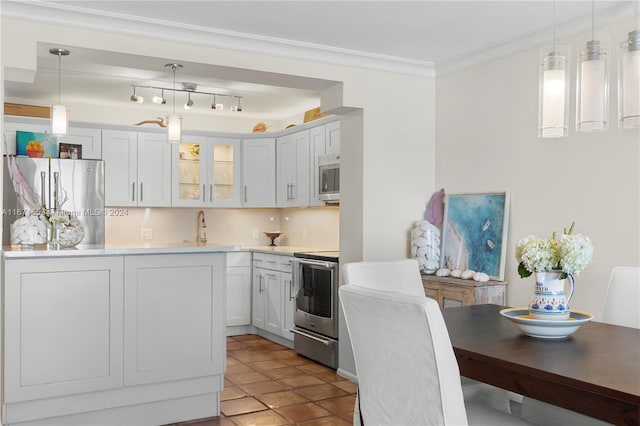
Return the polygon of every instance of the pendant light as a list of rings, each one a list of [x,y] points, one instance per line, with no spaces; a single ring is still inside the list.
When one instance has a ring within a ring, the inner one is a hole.
[[[184,67],[180,64],[174,64],[166,64],[165,67],[170,67],[173,72],[173,113],[167,116],[168,128],[168,141],[171,143],[181,143],[182,125],[182,116],[176,114],[175,109],[175,75],[176,69]]]
[[[555,41],[555,0],[553,6],[553,41],[551,49],[545,48],[541,50],[540,61],[541,65],[539,83],[538,136],[542,138],[568,137],[568,116],[569,108],[567,91],[569,87],[568,81],[569,75],[569,63],[567,59],[570,55],[570,47],[562,46],[556,46]]]
[[[68,113],[66,107],[61,104],[61,57],[69,55],[71,51],[61,48],[53,48],[49,50],[50,53],[58,56],[58,103],[51,106],[51,135],[60,137],[61,136],[66,136],[68,131]]]
[[[638,1],[635,4],[635,21],[637,29],[628,33],[628,39],[621,45],[622,51],[619,56],[618,77],[618,120],[620,128],[627,129],[640,128],[640,22],[638,14]]]
[[[578,67],[576,99],[576,130],[581,132],[604,131],[608,130],[609,119],[608,98],[608,57],[607,50],[601,47],[601,42],[595,39],[595,0],[592,0],[592,25],[591,40],[586,43],[585,49],[581,51],[578,57]]]

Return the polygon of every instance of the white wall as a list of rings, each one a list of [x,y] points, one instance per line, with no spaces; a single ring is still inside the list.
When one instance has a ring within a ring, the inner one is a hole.
[[[640,132],[636,130],[621,130],[617,128],[616,63],[611,68],[610,130],[605,133],[575,133],[575,64],[582,34],[559,43],[571,45],[573,79],[571,87],[570,137],[562,139],[537,139],[538,74],[538,49],[524,51],[520,54],[473,67],[449,76],[438,78],[436,85],[436,188],[444,187],[447,193],[480,192],[507,190],[511,193],[511,209],[507,251],[505,280],[509,282],[507,304],[514,306],[526,306],[533,293],[533,278],[522,279],[518,277],[514,249],[518,240],[529,235],[550,236],[553,231],[560,233],[575,220],[575,231],[590,236],[595,248],[594,260],[576,280],[576,292],[571,306],[601,316],[610,273],[614,265],[640,266]],[[619,42],[632,27],[632,22],[622,22],[597,32]]]

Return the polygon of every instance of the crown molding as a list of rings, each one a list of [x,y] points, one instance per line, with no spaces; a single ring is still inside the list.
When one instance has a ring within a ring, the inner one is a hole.
[[[53,3],[37,0],[3,0],[1,15],[26,21],[58,24],[92,30],[103,31],[155,39],[258,54],[337,65],[413,75],[435,77],[434,63],[347,49],[339,48],[317,44],[211,28],[109,12],[99,12],[69,4]]]
[[[123,14],[97,11],[76,6],[71,3],[51,3],[40,0],[3,0],[0,12],[3,16],[27,21],[57,24],[95,30],[190,44],[222,49],[344,66],[428,77],[444,76],[481,63],[497,59],[548,43],[550,39],[550,29],[546,28],[502,44],[496,45],[475,53],[437,64],[431,62],[378,54],[317,44],[198,26]],[[604,26],[625,18],[632,17],[634,13],[633,1],[623,1],[598,11],[598,26]],[[588,31],[591,24],[591,16],[587,16],[556,25],[556,38],[562,38]]]
[[[440,64],[435,67],[436,76],[440,77],[457,72],[469,67],[515,54],[551,43],[552,39],[552,28],[545,28],[539,31],[534,32],[502,44],[492,46],[484,50]],[[634,10],[633,1],[625,1],[600,10],[598,14],[597,28],[606,26],[634,16]],[[592,24],[591,14],[556,25],[556,39],[563,39],[574,37],[579,34],[589,32]],[[627,32],[634,28],[627,28]]]

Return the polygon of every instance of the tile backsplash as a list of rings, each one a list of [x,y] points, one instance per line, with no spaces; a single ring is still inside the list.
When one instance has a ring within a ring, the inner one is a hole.
[[[262,232],[269,231],[283,231],[282,235],[276,240],[276,244],[281,245],[328,249],[337,249],[339,245],[339,206],[280,209],[201,209],[205,212],[207,240],[211,244],[253,246],[269,245],[270,241]],[[186,241],[195,241],[197,229],[197,214],[200,209],[182,208],[124,208],[119,210],[122,216],[107,216],[105,221],[106,243],[111,244],[129,243],[143,241],[143,228],[147,234],[151,233],[151,243],[176,243]]]

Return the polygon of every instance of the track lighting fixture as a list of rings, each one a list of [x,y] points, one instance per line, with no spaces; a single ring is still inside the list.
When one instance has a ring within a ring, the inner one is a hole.
[[[61,48],[54,48],[49,50],[50,53],[58,56],[58,104],[51,106],[51,134],[55,136],[66,136],[68,131],[68,112],[65,106],[61,104],[61,57],[69,55],[71,51]]]
[[[218,95],[214,94],[214,100],[212,104],[211,105],[211,109],[218,110],[223,110],[224,106],[223,104],[219,103],[217,103],[216,96]]]
[[[240,102],[240,98],[237,98],[237,104],[236,106],[232,106],[231,109],[232,112],[241,112],[242,110],[242,108]]]
[[[188,110],[192,107],[194,103],[192,99],[191,101],[191,93],[189,93],[188,96],[188,101],[184,104],[184,108]]]
[[[141,104],[144,102],[144,98],[141,96],[136,95],[136,87],[134,84],[133,89],[133,93],[130,98],[131,101],[134,102]]]
[[[162,96],[153,96],[153,102],[157,104],[165,104],[164,91],[172,91],[175,105],[175,92],[186,92],[188,95],[184,108],[188,110],[192,108],[195,104],[194,100],[191,98],[191,94],[206,95],[213,96],[213,102],[211,105],[211,109],[216,110],[224,110],[224,104],[217,101],[217,97],[222,97],[235,98],[237,104],[231,107],[231,111],[236,112],[242,112],[241,99],[243,97],[234,95],[215,93],[196,90],[198,86],[194,83],[182,83],[182,88],[176,88],[174,83],[174,88],[150,86],[133,85],[133,95],[131,96],[131,100],[138,103],[142,103],[142,96],[136,95],[136,89],[143,89],[162,90]],[[170,67],[175,64],[168,64],[167,67]],[[177,66],[176,69],[181,68],[181,66]]]
[[[162,104],[162,105],[166,104],[166,100],[164,97],[164,88],[161,92],[161,96],[154,96],[152,100],[153,100],[154,103],[158,104]]]

